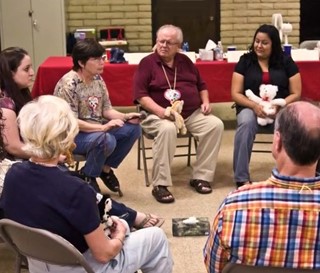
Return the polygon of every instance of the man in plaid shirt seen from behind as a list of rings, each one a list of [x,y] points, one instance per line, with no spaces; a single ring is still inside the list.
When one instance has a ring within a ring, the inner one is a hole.
[[[212,228],[204,249],[204,256],[207,272],[214,273],[221,273],[226,263],[238,263],[256,266],[268,266],[292,268],[299,268],[320,269],[320,174],[316,172],[316,166],[320,156],[320,109],[311,103],[299,101],[291,104],[280,111],[276,118],[272,149],[272,153],[277,165],[271,175],[266,181],[243,186],[229,194],[221,205],[213,223]]]

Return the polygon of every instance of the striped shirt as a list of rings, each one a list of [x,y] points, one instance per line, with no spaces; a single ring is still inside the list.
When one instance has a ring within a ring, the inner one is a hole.
[[[205,264],[208,272],[213,273],[221,272],[226,263],[241,263],[249,265],[272,266],[279,267],[320,269],[320,176],[304,179],[293,177],[286,177],[279,174],[277,170],[273,170],[272,175],[267,181],[241,187],[228,195],[220,207],[214,220],[212,228],[204,249]]]

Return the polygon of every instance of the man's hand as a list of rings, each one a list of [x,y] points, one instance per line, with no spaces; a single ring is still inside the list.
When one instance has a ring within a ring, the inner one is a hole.
[[[212,109],[210,103],[202,103],[201,106],[201,112],[205,115],[211,114]]]
[[[139,121],[143,118],[142,117],[141,113],[132,112],[130,113],[125,114],[125,121],[133,124],[137,124],[141,122]]]

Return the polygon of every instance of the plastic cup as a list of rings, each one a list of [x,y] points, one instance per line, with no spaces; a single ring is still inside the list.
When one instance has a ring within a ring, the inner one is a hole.
[[[108,62],[111,58],[111,48],[107,48],[105,51],[107,58]]]
[[[285,55],[290,56],[291,56],[291,52],[292,46],[291,44],[285,44],[284,46],[283,44],[284,53]]]
[[[228,46],[227,49],[227,51],[236,51],[236,46],[232,45],[233,46]]]

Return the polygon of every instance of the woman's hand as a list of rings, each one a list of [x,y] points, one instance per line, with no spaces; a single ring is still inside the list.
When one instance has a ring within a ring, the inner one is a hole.
[[[112,217],[113,223],[114,223],[111,229],[110,228],[111,233],[111,235],[110,233],[111,238],[116,238],[116,237],[124,241],[125,233],[126,235],[127,230],[126,226],[121,221],[118,217]]]
[[[124,125],[124,121],[121,119],[113,119],[111,120],[105,124],[102,125],[102,131],[107,131],[114,128],[121,127]]]
[[[265,112],[263,110],[263,106],[258,104],[254,104],[256,105],[252,108],[255,113],[257,117],[264,118],[268,117],[267,116]]]
[[[267,115],[269,118],[274,119],[275,119],[276,116],[279,111],[280,111],[281,107],[276,105],[273,105],[273,107],[275,111],[275,113],[271,115]]]
[[[140,113],[132,112],[130,113],[126,113],[125,116],[125,121],[133,124],[137,124],[140,123],[141,115]]]

